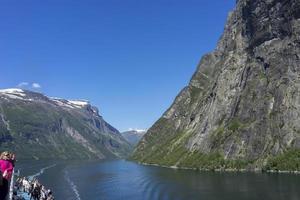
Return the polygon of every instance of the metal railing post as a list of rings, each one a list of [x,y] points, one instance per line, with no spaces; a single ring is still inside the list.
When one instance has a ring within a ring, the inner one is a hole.
[[[8,200],[13,200],[13,196],[14,186],[14,182],[15,176],[14,178],[15,174],[14,169],[12,175],[10,182],[9,193]]]

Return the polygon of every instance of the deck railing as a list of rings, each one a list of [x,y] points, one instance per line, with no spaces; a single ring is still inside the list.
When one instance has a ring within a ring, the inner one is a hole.
[[[15,172],[13,169],[12,176],[10,182],[9,192],[8,199],[9,200],[13,200],[14,185],[15,183]]]

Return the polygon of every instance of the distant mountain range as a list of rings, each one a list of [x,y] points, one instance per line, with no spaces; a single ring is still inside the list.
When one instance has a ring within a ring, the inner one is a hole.
[[[119,131],[105,121],[99,114],[98,109],[86,101],[76,100],[68,100],[48,97],[40,93],[19,89],[5,89],[0,91],[0,151],[6,150],[15,151],[19,159],[96,159],[126,157],[130,153],[132,146],[122,136]]]
[[[129,130],[131,131],[122,132],[122,136],[130,143],[135,146],[135,145],[139,144],[138,143],[144,135],[146,132],[146,130]]]

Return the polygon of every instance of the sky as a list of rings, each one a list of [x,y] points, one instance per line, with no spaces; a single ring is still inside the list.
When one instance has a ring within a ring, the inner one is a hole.
[[[172,103],[182,88],[188,84],[202,56],[207,53],[213,51],[223,31],[228,13],[235,7],[235,0],[78,0],[0,0],[0,88],[8,88],[21,87],[44,93],[48,96],[69,99],[83,99],[98,107],[104,119],[119,130],[124,131],[130,129],[148,129],[153,125]]]

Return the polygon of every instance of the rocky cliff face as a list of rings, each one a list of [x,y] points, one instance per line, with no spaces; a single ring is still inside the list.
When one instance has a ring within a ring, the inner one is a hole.
[[[238,0],[235,10],[229,14],[224,32],[215,51],[203,57],[188,86],[181,91],[172,105],[147,133],[134,151],[133,159],[143,162],[186,167],[209,168],[259,168],[268,165],[268,161],[274,156],[285,153],[291,149],[300,149],[300,143],[300,4],[300,0]]]
[[[52,158],[64,159],[111,158],[127,156],[131,148],[130,144],[124,139],[118,131],[106,122],[103,119],[99,114],[97,108],[92,106],[87,101],[72,101],[55,98],[49,98],[39,93],[17,89],[7,89],[5,90],[0,90],[0,151],[5,150],[10,150],[17,153],[18,159],[37,159]]]

